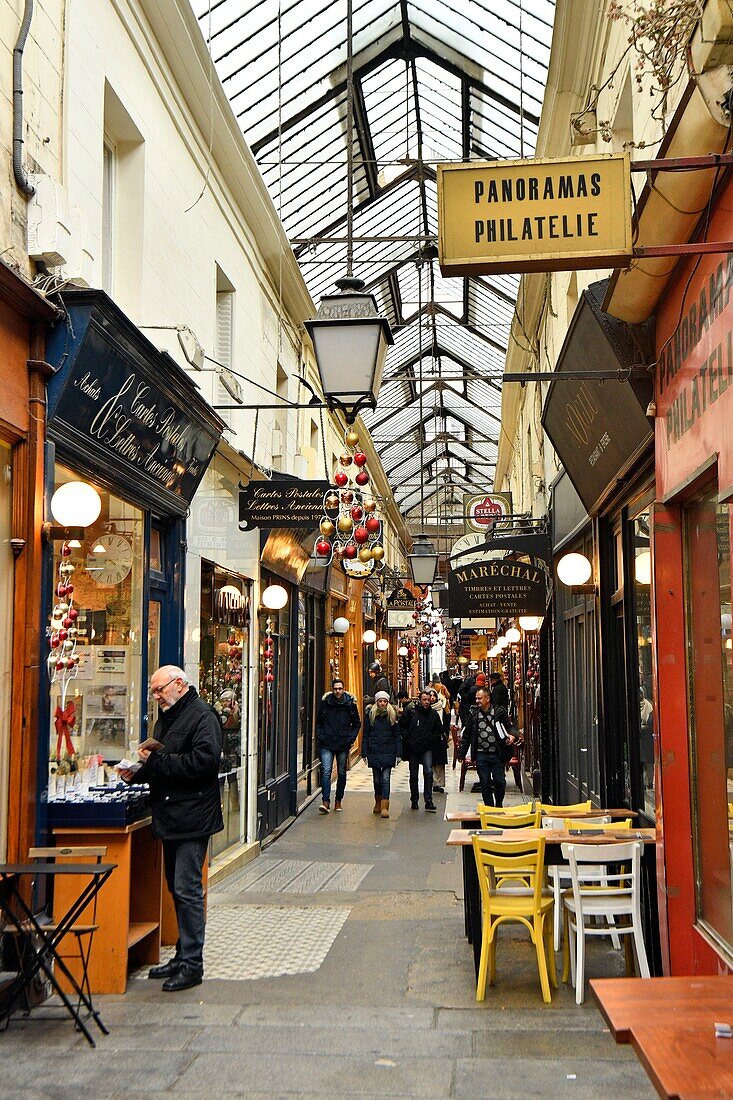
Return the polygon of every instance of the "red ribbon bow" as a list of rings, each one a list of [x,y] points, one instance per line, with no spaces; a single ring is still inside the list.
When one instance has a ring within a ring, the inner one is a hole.
[[[57,760],[61,759],[62,746],[64,742],[68,756],[72,757],[75,751],[71,736],[71,730],[76,721],[75,701],[70,700],[64,709],[57,705],[54,716],[54,722],[57,735],[56,756]]]

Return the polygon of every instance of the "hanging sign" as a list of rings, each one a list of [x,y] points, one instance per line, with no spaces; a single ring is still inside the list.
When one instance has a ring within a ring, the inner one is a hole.
[[[472,635],[469,640],[470,650],[470,659],[473,661],[482,661],[487,659],[488,651],[488,638],[484,635]]]
[[[529,159],[437,165],[440,268],[443,276],[618,267],[627,267],[632,255],[630,165],[628,153],[559,159]]]
[[[501,517],[511,513],[512,509],[512,502],[511,493],[485,494],[464,494],[464,528],[467,533],[491,530]]]
[[[323,513],[323,500],[330,487],[327,481],[279,481],[275,482],[251,482],[239,490],[239,530],[249,530],[253,528],[303,528],[317,530]]]
[[[386,628],[401,630],[412,629],[415,625],[414,617],[416,608],[416,601],[414,596],[407,588],[402,587],[391,594],[386,603],[387,612],[386,617]]]
[[[546,611],[546,572],[538,562],[506,559],[487,558],[461,566],[454,566],[449,573],[449,591],[451,614],[462,619],[495,616],[500,618],[529,614],[544,615]]]

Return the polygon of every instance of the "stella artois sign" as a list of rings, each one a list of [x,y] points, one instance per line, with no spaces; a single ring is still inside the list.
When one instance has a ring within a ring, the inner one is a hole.
[[[501,517],[510,514],[512,509],[511,494],[464,494],[464,524],[466,533],[485,532],[490,531]]]

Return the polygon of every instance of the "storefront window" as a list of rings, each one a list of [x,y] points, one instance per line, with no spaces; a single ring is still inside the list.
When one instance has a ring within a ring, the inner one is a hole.
[[[86,530],[83,540],[71,542],[75,606],[78,610],[78,673],[69,685],[64,709],[58,685],[51,685],[50,758],[55,759],[68,755],[67,732],[79,759],[98,753],[106,761],[116,762],[133,750],[140,738],[143,703],[147,693],[142,679],[143,631],[144,512],[97,486],[103,506],[98,520]],[[68,470],[57,467],[56,486],[80,478]],[[54,542],[54,579],[58,576],[61,542]]]
[[[288,771],[289,726],[290,702],[290,650],[289,621],[291,612],[290,601],[282,610],[262,610],[259,615],[259,777],[259,785],[263,786]],[[271,638],[272,666],[270,670],[265,670],[265,637]],[[267,680],[267,671],[271,672],[272,680]]]
[[[638,683],[638,757],[640,765],[642,803],[639,808],[652,818],[655,813],[654,768],[654,715],[652,703],[652,644],[650,590],[651,582],[650,517],[648,508],[630,521],[633,551],[634,606]]]
[[[698,918],[733,951],[733,897],[731,887],[730,806],[733,801],[733,690],[731,626],[731,564],[730,553],[731,507],[717,503],[717,489],[713,487],[685,508],[686,595],[691,754],[693,789],[693,830]]]
[[[2,613],[0,620],[0,861],[4,860],[6,854],[7,832],[8,772],[12,663],[13,619],[13,555],[10,547],[11,527],[11,452],[9,447],[0,443],[0,606]]]
[[[243,740],[245,736],[250,677],[249,648],[250,606],[248,584],[245,580],[206,561],[201,562],[201,624],[199,686],[201,697],[212,705],[219,714],[223,729],[223,755],[219,778],[224,824],[224,830],[212,837],[212,854],[216,855],[238,841],[244,835],[246,791],[243,764]]]

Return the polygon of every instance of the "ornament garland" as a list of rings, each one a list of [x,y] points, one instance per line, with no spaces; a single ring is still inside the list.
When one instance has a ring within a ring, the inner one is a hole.
[[[357,561],[362,565],[382,569],[385,550],[382,541],[382,523],[379,516],[377,500],[365,489],[371,480],[367,468],[367,455],[359,448],[359,436],[353,428],[348,428],[344,436],[345,448],[339,459],[339,466],[334,474],[332,487],[324,494],[323,507],[324,512],[319,525],[320,536],[315,545],[316,562],[325,568],[333,559],[340,563],[344,571],[348,571],[348,562]]]
[[[75,752],[71,737],[71,730],[74,724],[67,712],[66,700],[69,683],[78,676],[79,657],[76,651],[78,634],[78,610],[73,604],[74,585],[72,580],[75,568],[70,560],[72,552],[71,546],[65,540],[61,546],[58,576],[54,596],[55,601],[48,632],[50,649],[47,662],[50,684],[60,684],[60,714],[66,718],[58,732],[57,757],[60,760],[62,741],[70,758]]]

